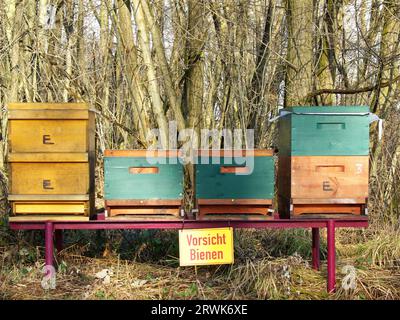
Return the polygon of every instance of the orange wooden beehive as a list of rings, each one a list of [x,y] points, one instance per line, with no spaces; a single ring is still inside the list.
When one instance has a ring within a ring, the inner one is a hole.
[[[278,208],[282,218],[297,217],[351,215],[367,214],[369,163],[368,147],[369,139],[369,112],[368,107],[349,107],[341,106],[339,107],[293,107],[281,111],[282,118],[279,123],[278,195]]]

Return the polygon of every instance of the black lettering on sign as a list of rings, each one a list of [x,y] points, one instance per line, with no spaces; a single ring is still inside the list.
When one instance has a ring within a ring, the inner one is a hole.
[[[333,189],[332,189],[329,181],[323,181],[323,191],[333,191]]]
[[[43,135],[43,144],[49,144],[51,145],[55,143],[51,141],[51,136],[49,135]]]
[[[53,190],[54,189],[51,185],[51,180],[43,180],[43,189]]]

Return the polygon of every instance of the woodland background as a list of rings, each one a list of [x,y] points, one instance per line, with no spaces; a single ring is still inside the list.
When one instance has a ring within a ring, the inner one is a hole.
[[[385,120],[383,139],[378,140],[376,123],[371,125],[370,184],[369,210],[371,225],[368,231],[346,233],[345,241],[364,242],[364,254],[371,258],[370,264],[390,267],[400,265],[399,205],[400,109],[400,3],[396,0],[115,0],[0,0],[0,95],[1,117],[0,167],[2,214],[6,222],[7,171],[5,161],[7,153],[7,128],[6,103],[13,101],[39,102],[88,101],[97,114],[98,177],[101,177],[101,152],[107,148],[147,148],[146,134],[148,129],[156,127],[166,136],[169,120],[177,120],[178,128],[255,129],[255,147],[262,148],[276,145],[276,125],[268,122],[268,118],[277,115],[279,107],[295,105],[369,105],[372,112]],[[290,254],[286,238],[281,254]],[[259,233],[245,236],[258,239]],[[7,231],[3,231],[4,238],[10,237]],[[99,187],[98,198],[103,196]]]

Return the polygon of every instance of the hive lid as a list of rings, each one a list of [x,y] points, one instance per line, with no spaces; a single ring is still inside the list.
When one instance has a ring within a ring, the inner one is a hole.
[[[369,113],[369,106],[293,106],[280,110],[281,112],[286,111],[290,112],[306,114],[317,113],[352,113]]]
[[[8,111],[9,110],[88,110],[89,108],[89,104],[85,103],[38,103],[34,102],[36,103],[11,103],[7,104]]]
[[[30,120],[34,119],[36,120],[40,119],[44,120],[69,119],[89,119],[89,114],[91,110],[89,110],[89,104],[85,103],[11,103],[7,104],[8,114],[8,118],[14,120]]]

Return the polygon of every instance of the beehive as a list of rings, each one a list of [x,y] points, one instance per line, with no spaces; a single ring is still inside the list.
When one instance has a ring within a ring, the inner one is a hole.
[[[267,218],[272,216],[272,201],[274,197],[274,177],[275,179],[273,150],[237,150],[233,151],[229,150],[199,150],[198,154],[196,168],[196,195],[198,211],[198,217],[201,219],[218,219],[239,218],[244,219]]]
[[[279,210],[282,217],[318,215],[345,214],[365,214],[368,195],[369,151],[369,110],[367,106],[337,107],[293,107],[281,110],[281,117],[279,121],[279,143],[278,188]]]
[[[67,215],[86,220],[94,210],[94,177],[95,155],[95,118],[87,104],[81,103],[10,103],[8,107],[8,140],[9,152],[8,156],[10,201],[12,205],[13,215],[18,216],[23,215],[32,219],[42,219],[44,215],[53,219],[61,218],[65,220]]]
[[[136,150],[106,150],[104,154],[104,183],[105,203],[109,217],[122,216],[137,220],[150,219],[180,218],[183,195],[183,167],[178,158],[178,153],[175,151],[156,151]]]

